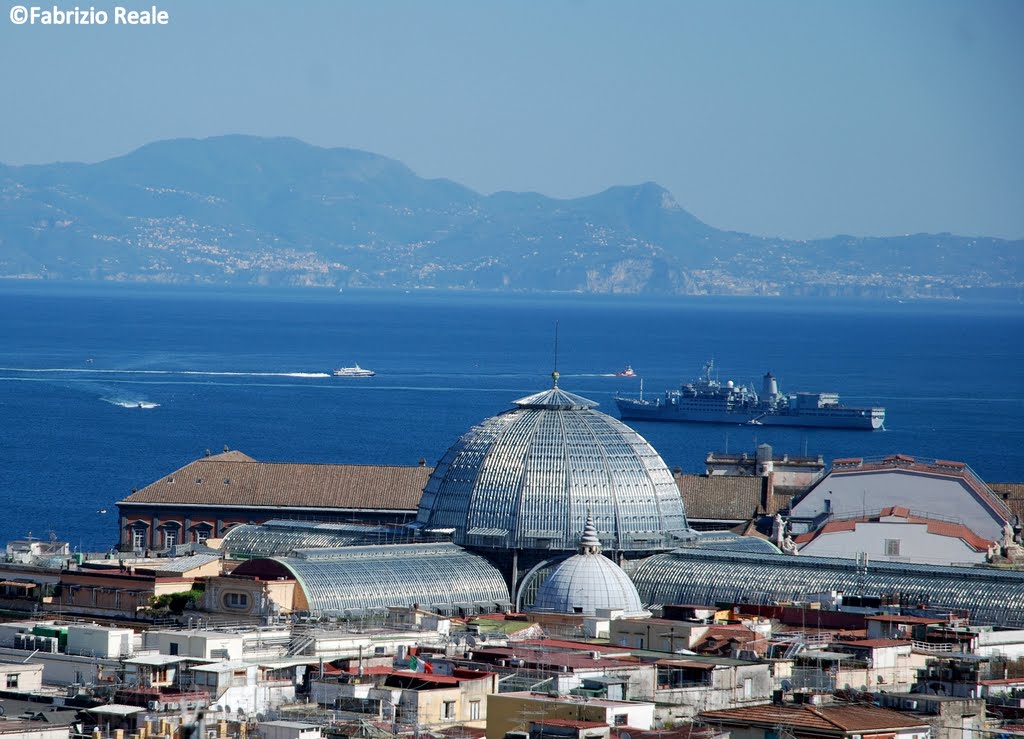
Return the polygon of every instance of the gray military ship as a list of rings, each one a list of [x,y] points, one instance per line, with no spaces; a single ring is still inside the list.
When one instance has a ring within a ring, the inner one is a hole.
[[[736,385],[731,381],[722,383],[712,376],[714,361],[704,363],[702,376],[681,385],[679,389],[666,391],[663,396],[652,400],[637,398],[615,397],[622,420],[637,420],[812,427],[867,430],[884,429],[885,411],[883,407],[853,407],[841,405],[838,394],[800,392],[787,395],[780,392],[777,380],[770,372],[764,375],[760,395],[751,387]]]

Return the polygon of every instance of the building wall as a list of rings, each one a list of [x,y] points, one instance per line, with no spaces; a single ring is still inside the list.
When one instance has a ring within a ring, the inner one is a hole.
[[[192,689],[207,691],[211,697],[211,705],[231,712],[243,711],[247,714],[265,713],[270,710],[295,701],[295,681],[293,677],[273,677],[270,671],[253,664],[238,664],[225,671],[197,670],[192,671]]]
[[[252,578],[224,576],[208,578],[203,599],[203,610],[210,613],[218,613],[226,615],[257,617],[280,614],[285,615],[292,613],[295,609],[297,588],[294,580],[283,580],[265,581]]]
[[[120,660],[53,653],[36,652],[32,658],[32,662],[43,666],[43,680],[45,684],[58,686],[99,682],[110,682],[106,678],[115,674],[125,674],[125,669]],[[32,652],[9,648],[0,647],[0,659],[21,662]]]
[[[202,632],[196,633],[181,631],[162,631],[150,630],[143,633],[144,645],[146,649],[155,649],[160,653],[166,655],[174,654],[203,659],[241,659],[243,655],[244,639],[242,635],[227,634],[216,632]]]
[[[188,591],[195,585],[195,579],[182,577],[159,577],[115,570],[106,574],[103,570],[83,570],[63,572],[59,605],[62,610],[92,615],[134,617],[139,610],[148,607],[153,597]]]
[[[829,532],[821,534],[800,548],[801,553],[813,556],[836,557],[853,559],[860,553],[868,553],[870,560],[947,565],[957,563],[983,563],[986,558],[986,552],[978,552],[960,539],[928,533],[927,523],[894,522],[858,522],[854,531]],[[899,554],[888,554],[893,541]]]
[[[467,680],[451,688],[419,690],[402,690],[398,705],[400,722],[414,724],[418,727],[437,729],[458,725],[466,725],[482,728],[486,725],[487,711],[487,697],[497,686],[490,680]],[[471,703],[477,703],[480,718],[472,719]],[[452,709],[446,714],[447,705]]]
[[[728,667],[722,666],[710,671],[711,685],[697,684],[667,689],[659,689],[654,698],[658,706],[658,721],[687,721],[693,719],[700,711],[713,710],[768,703],[771,699],[774,683],[770,665],[766,663],[752,663]]]
[[[1016,629],[995,629],[991,631],[981,631],[978,635],[975,653],[981,656],[990,656],[999,655],[1011,660],[1018,659],[1024,656],[1024,630]]]
[[[623,725],[642,730],[648,730],[653,727],[655,704],[647,702],[586,701],[567,697],[556,699],[537,698],[535,694],[520,693],[490,694],[487,699],[488,703],[487,739],[502,739],[508,731],[528,731],[530,723],[546,719],[556,719],[603,722],[610,726]]]
[[[42,687],[44,666],[37,664],[0,663],[0,690],[37,691]]]
[[[131,655],[133,651],[134,633],[131,629],[105,627],[95,624],[72,624],[67,627],[68,638],[66,651],[70,654],[77,654],[112,658]]]
[[[682,622],[665,623],[660,621],[624,619],[613,621],[610,626],[610,643],[620,646],[672,653],[681,649],[689,649],[711,628],[706,625],[689,624]]]
[[[984,736],[986,727],[986,707],[983,699],[966,699],[962,700],[938,699],[919,693],[913,694],[877,694],[877,698],[882,706],[896,710],[912,712],[931,727],[931,739],[961,739]]]

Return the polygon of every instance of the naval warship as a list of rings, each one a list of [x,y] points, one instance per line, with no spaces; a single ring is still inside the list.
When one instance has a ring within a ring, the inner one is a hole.
[[[878,430],[884,427],[885,411],[883,407],[853,407],[841,405],[838,394],[801,392],[786,395],[780,392],[776,378],[769,372],[764,376],[760,395],[751,387],[736,385],[731,381],[722,383],[712,376],[714,361],[704,363],[702,376],[652,400],[640,398],[614,397],[622,420],[692,422],[832,428],[843,429]]]

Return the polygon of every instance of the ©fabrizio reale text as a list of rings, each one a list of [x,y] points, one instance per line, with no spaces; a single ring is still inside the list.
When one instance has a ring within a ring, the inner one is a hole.
[[[143,9],[139,9],[121,6],[115,6],[109,10],[99,9],[92,6],[65,8],[57,6],[39,6],[15,5],[10,8],[9,15],[10,22],[15,25],[68,26],[107,25],[141,26],[156,25],[168,25],[170,21],[170,13],[153,5]]]

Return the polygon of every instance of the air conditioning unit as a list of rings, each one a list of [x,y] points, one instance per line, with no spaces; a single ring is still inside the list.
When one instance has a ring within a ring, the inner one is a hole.
[[[155,711],[159,710],[159,702],[155,701],[150,701],[146,704],[149,711]]]
[[[918,706],[918,701],[914,700],[904,700],[902,704],[902,708],[906,710],[917,710]]]

